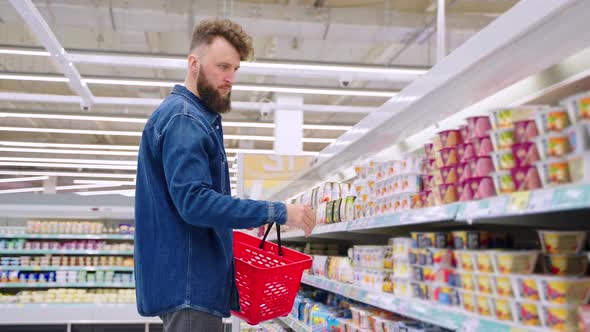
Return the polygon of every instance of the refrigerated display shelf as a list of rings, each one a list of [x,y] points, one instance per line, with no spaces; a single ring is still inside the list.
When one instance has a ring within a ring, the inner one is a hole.
[[[497,196],[476,201],[461,202],[427,208],[417,209],[373,217],[364,218],[352,221],[321,225],[316,226],[311,236],[320,234],[357,231],[382,228],[450,221],[471,222],[478,219],[510,217],[516,215],[539,214],[562,211],[590,208],[590,184],[575,184],[524,192],[519,192]],[[281,234],[281,239],[303,238],[304,234],[302,230],[293,230]],[[276,234],[270,234],[269,239],[276,240]]]
[[[0,288],[134,288],[134,283],[31,283],[9,282],[0,283]]]
[[[118,266],[23,266],[5,265],[0,267],[0,271],[100,271],[107,270],[129,272],[134,272],[134,267]]]
[[[83,234],[4,234],[0,233],[0,238],[9,239],[63,239],[82,240],[86,239],[109,240],[133,240],[135,235],[123,234],[97,234],[93,235]]]
[[[302,322],[290,316],[286,316],[277,318],[290,328],[296,332],[312,332],[312,328],[306,325]]]
[[[9,250],[0,250],[0,255],[12,255],[16,254],[29,255],[35,255],[56,254],[79,255],[124,255],[129,256],[133,255],[133,250],[121,250],[117,251],[109,250],[66,250],[68,249],[60,250],[21,250],[11,249]]]
[[[405,316],[414,319],[437,325],[451,330],[477,332],[490,332],[488,331],[500,332],[527,331],[534,332],[547,331],[544,329],[535,327],[525,326],[514,323],[485,318],[467,313],[459,309],[432,303],[422,300],[411,298],[401,298],[388,293],[368,290],[362,288],[315,276],[304,275],[302,279],[302,283],[350,298],[357,301]]]

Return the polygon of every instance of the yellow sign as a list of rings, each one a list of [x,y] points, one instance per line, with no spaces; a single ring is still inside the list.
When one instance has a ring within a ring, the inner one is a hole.
[[[305,171],[310,167],[313,157],[309,156],[300,156],[244,154],[238,157],[239,179],[243,184],[243,197],[262,197],[281,188],[299,177]]]

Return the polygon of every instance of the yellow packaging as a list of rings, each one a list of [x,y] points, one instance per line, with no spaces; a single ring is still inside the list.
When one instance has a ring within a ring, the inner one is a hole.
[[[493,298],[492,301],[494,312],[497,319],[504,321],[513,321],[512,308],[510,301],[505,299]]]
[[[534,326],[539,326],[540,322],[539,309],[537,303],[522,303],[518,302],[516,305],[516,312],[517,318],[519,322],[525,325]]]
[[[554,331],[577,331],[578,324],[579,318],[576,306],[543,306],[542,314],[544,319],[545,326],[549,328]]]
[[[467,293],[463,292],[463,307],[466,311],[474,313],[477,312],[477,304],[475,298],[475,296],[471,293]]]
[[[475,254],[478,272],[488,273],[492,273],[493,272],[493,268],[491,256],[489,252],[483,251]]]
[[[579,279],[577,278],[566,278],[544,277],[540,280],[541,299],[552,304],[582,304],[587,303],[590,296],[590,278]]]
[[[490,298],[486,296],[476,296],[477,298],[477,313],[482,316],[491,316],[492,311],[491,310],[490,302]]]
[[[514,296],[513,291],[512,284],[511,280],[509,276],[498,275],[493,277],[494,278],[496,293],[497,295],[505,297],[512,297]]]
[[[537,281],[537,276],[513,276],[514,289],[519,298],[525,300],[538,301],[540,298],[539,291],[539,287]]]
[[[462,273],[460,274],[461,284],[462,288],[469,291],[475,291],[476,287],[476,283],[475,283],[473,275],[470,273]]]
[[[477,290],[478,288],[479,293],[486,294],[493,294],[492,281],[490,276],[488,275],[484,275],[476,274],[475,277],[477,285]]]

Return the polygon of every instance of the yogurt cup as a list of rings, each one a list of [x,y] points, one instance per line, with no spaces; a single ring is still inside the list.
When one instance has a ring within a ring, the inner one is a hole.
[[[515,139],[516,143],[520,143],[532,141],[533,138],[538,136],[539,134],[535,120],[525,120],[514,122],[515,135]]]
[[[441,168],[447,166],[451,166],[457,164],[459,161],[459,157],[456,146],[444,148],[435,153],[436,167]]]
[[[534,119],[538,129],[541,134],[545,134],[549,132],[559,132],[563,130],[568,127],[571,123],[566,109],[561,107],[553,107],[540,110],[534,113]]]
[[[476,264],[475,261],[475,252],[477,251],[471,250],[454,250],[453,252],[455,256],[455,260],[457,263],[457,267],[460,271],[469,272],[474,272]]]
[[[554,331],[578,331],[579,325],[578,306],[554,305],[541,305],[541,319],[543,326]]]
[[[506,128],[513,127],[513,123],[518,121],[525,120],[529,119],[532,114],[540,107],[538,106],[525,106],[521,107],[516,107],[512,108],[508,107],[495,109],[490,111],[490,118],[493,129]]]
[[[515,293],[513,289],[513,284],[510,275],[500,274],[492,274],[492,284],[494,289],[494,293],[498,296],[506,297],[511,298],[515,297]]]
[[[467,291],[476,291],[477,287],[477,284],[475,278],[475,274],[468,272],[458,272],[457,275],[458,278],[457,283],[458,283],[460,288]]]
[[[536,250],[519,250],[515,251],[505,250],[499,250],[495,251],[491,251],[493,265],[496,273],[506,274],[523,273],[532,273],[536,264],[537,259],[540,252]]]
[[[568,132],[560,132],[558,133],[550,133],[536,137],[534,141],[536,144],[539,155],[541,160],[545,160],[554,157],[561,157],[573,151],[570,144],[570,137]]]
[[[432,159],[433,157],[434,147],[433,143],[426,143],[424,146],[424,148],[427,160],[428,159]]]
[[[435,268],[449,268],[453,266],[453,256],[452,251],[448,249],[429,248],[425,250],[426,252],[426,264]]]
[[[467,124],[457,127],[460,132],[461,138],[463,142],[466,142],[472,135],[469,128]]]
[[[493,151],[493,145],[490,137],[489,134],[488,135],[481,137],[472,138],[469,142],[473,145],[475,156],[485,156],[489,155],[490,152]]]
[[[569,170],[569,164],[567,160],[562,158],[558,159],[557,158],[538,162],[536,164],[539,176],[544,187],[549,187],[561,184],[570,183],[571,181]]]
[[[496,193],[500,195],[514,192],[516,190],[512,175],[510,171],[501,171],[499,172],[495,172],[491,173]]]
[[[512,149],[505,149],[503,150],[495,151],[490,154],[496,171],[509,170],[516,167],[516,162],[514,154]]]
[[[540,188],[542,187],[542,182],[539,176],[538,166],[524,166],[511,169],[510,172],[514,186],[515,191],[528,191]]]
[[[494,171],[494,164],[492,158],[488,156],[483,157],[478,157],[467,160],[466,162],[469,166],[470,178],[487,176]]]
[[[551,304],[586,304],[590,298],[590,278],[586,277],[584,278],[549,276],[540,276],[539,278],[540,288],[539,286],[541,302]]]
[[[515,274],[510,276],[513,288],[514,293],[517,298],[522,300],[539,301],[540,299],[540,295],[539,276],[533,274],[523,275],[519,275]]]
[[[584,120],[584,121],[571,126],[564,131],[568,136],[569,140],[569,144],[572,152],[577,153],[581,153],[590,150],[590,120]]]
[[[475,253],[476,267],[477,271],[481,273],[490,273],[494,272],[494,270],[492,260],[492,251],[487,251],[483,250],[485,251],[479,251]]]
[[[478,294],[483,294],[492,295],[493,293],[492,276],[489,274],[475,274],[475,277],[477,289]]]
[[[552,275],[563,276],[580,276],[585,275],[588,265],[588,260],[585,254],[553,254],[551,255],[543,255],[543,260],[545,272]]]
[[[584,247],[587,235],[587,231],[561,231],[539,230],[538,233],[543,251],[546,254],[579,254]]]
[[[495,151],[506,149],[510,149],[515,142],[516,144],[514,128],[504,128],[502,129],[494,130],[490,131],[490,137]]]
[[[567,157],[568,164],[570,176],[572,182],[590,182],[590,152],[585,152],[587,153],[572,154]]]
[[[487,249],[489,246],[489,240],[490,236],[489,232],[485,231],[454,231],[452,232],[454,248],[457,249]]]
[[[514,308],[514,304],[512,300],[510,300],[503,298],[495,297],[491,297],[491,303],[493,315],[498,320],[511,322],[515,320]]]
[[[582,120],[590,119],[590,93],[586,92],[581,94],[575,95],[564,100],[560,103],[567,108],[570,119],[575,123]]]
[[[539,161],[540,157],[537,150],[536,144],[532,142],[526,142],[522,143],[517,143],[513,145],[512,149],[512,153],[515,163],[515,167],[533,166],[535,162]]]
[[[444,148],[453,147],[461,143],[462,143],[460,130],[453,129],[455,130],[448,130],[442,131],[437,134],[434,139],[434,147],[435,151],[439,151]]]
[[[483,295],[476,295],[477,309],[477,314],[481,316],[488,317],[492,316],[492,312],[491,297]]]
[[[481,177],[475,177],[467,180],[460,184],[462,187],[461,201],[477,200],[493,196],[497,195],[496,194],[492,177],[488,176]]]
[[[460,291],[459,294],[460,294],[461,302],[462,306],[465,311],[473,313],[477,313],[477,306],[476,297],[474,293],[467,291]]]
[[[458,201],[459,197],[458,198],[457,190],[455,184],[444,184],[434,187],[432,193],[434,197],[434,201],[435,205],[440,205],[449,204]]]
[[[457,172],[457,167],[458,166],[454,165],[452,166],[448,166],[440,168],[440,173],[442,184],[455,184],[460,181]]]
[[[475,151],[473,144],[474,143],[462,143],[457,146],[457,150],[459,158],[459,162],[463,162],[476,156]]]
[[[517,323],[524,325],[531,326],[541,326],[541,312],[539,304],[534,302],[515,301],[515,309],[516,319]]]
[[[490,118],[487,116],[474,116],[466,118],[468,131],[467,132],[468,136],[467,139],[471,139],[477,137],[482,137],[487,135],[488,131],[492,129]]]

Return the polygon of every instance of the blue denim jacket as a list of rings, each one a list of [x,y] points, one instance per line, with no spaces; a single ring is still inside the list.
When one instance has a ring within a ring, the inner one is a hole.
[[[283,203],[237,199],[230,196],[230,183],[220,115],[210,111],[192,92],[178,84],[151,116],[144,127],[139,150],[136,185],[135,210],[135,280],[138,311],[142,316],[155,316],[185,308],[191,308],[207,312],[217,316],[229,317],[230,310],[240,310],[234,272],[233,239],[233,229],[255,227],[274,222],[281,224],[286,223],[286,207]]]

